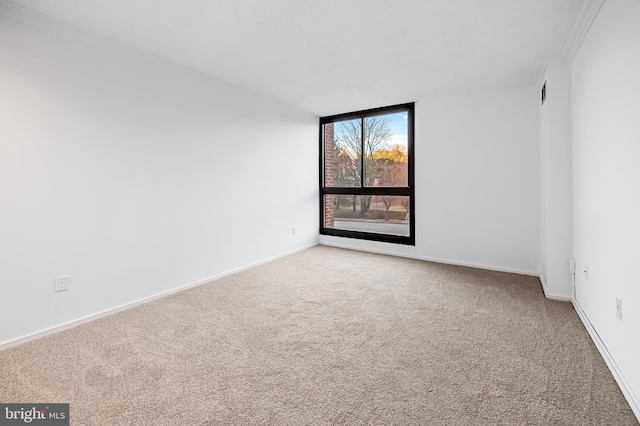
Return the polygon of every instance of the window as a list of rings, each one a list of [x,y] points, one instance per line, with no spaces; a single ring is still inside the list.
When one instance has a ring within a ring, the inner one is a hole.
[[[320,234],[415,245],[413,140],[414,134],[414,104],[412,103],[320,118],[321,165],[320,170]]]

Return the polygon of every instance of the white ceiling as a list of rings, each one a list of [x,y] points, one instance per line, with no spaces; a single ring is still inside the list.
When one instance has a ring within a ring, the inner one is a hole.
[[[111,0],[11,0],[13,3],[159,56],[318,114],[326,115],[411,101],[421,98],[454,96],[475,91],[531,84],[537,58],[561,55],[582,7],[587,0]]]

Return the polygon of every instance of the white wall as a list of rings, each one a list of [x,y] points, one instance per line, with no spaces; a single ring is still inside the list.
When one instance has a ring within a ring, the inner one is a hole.
[[[317,243],[318,236],[317,118],[168,62],[107,43],[48,22],[48,28],[23,21],[21,17],[0,13],[0,296],[0,344],[208,278]],[[70,291],[54,294],[54,277],[70,273],[73,279]]]
[[[343,238],[320,236],[320,243],[375,251],[425,259],[538,275],[539,267],[539,129],[537,90],[533,87],[476,94],[468,97],[445,100],[419,100],[416,106],[415,150],[416,204],[416,247],[365,241],[353,242]]]
[[[570,68],[569,62],[548,66],[545,75],[547,97],[545,103],[540,108],[540,149],[541,205],[540,258],[541,262],[540,277],[546,296],[554,299],[569,300],[573,297],[572,290],[572,275],[569,269],[569,260],[571,256],[571,229],[571,111]]]
[[[571,65],[572,88],[573,176],[573,248],[579,269],[576,279],[576,292],[577,302],[620,369],[635,399],[636,414],[640,416],[640,283],[637,273],[640,260],[640,85],[640,58],[638,47],[640,39],[640,3],[636,0],[606,1]],[[623,322],[617,319],[615,313],[615,297],[623,300]],[[580,270],[585,264],[589,270],[588,280]]]

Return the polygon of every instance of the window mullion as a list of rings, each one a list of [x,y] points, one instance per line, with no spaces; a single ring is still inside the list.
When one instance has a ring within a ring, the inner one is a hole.
[[[361,157],[360,161],[361,178],[360,187],[363,188],[366,186],[364,184],[365,180],[365,164],[364,160],[365,152],[365,148],[364,133],[365,135],[364,126],[364,117],[362,117],[361,120]]]

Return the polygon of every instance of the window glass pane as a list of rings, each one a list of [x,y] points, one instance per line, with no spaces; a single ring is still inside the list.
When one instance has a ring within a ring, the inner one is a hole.
[[[324,224],[326,228],[392,235],[405,236],[410,236],[409,196],[353,195],[325,195]]]
[[[389,114],[365,118],[364,123],[365,175],[364,184],[369,187],[408,187],[408,122],[408,112],[401,112],[393,114]]]
[[[324,124],[325,182],[325,187],[361,187],[361,158],[362,154],[361,131],[361,119],[357,119]]]

